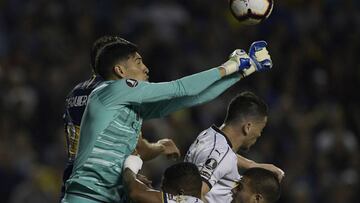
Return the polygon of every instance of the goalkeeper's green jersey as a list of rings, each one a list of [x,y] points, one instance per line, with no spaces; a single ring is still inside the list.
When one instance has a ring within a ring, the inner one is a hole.
[[[170,113],[185,107],[189,107],[209,101],[219,95],[225,90],[239,80],[240,76],[236,74],[221,79],[218,68],[214,68],[209,70],[182,78],[171,82],[155,83],[126,79],[106,81],[99,85],[90,95],[86,109],[82,119],[80,133],[80,141],[77,156],[75,160],[73,172],[66,184],[66,193],[79,195],[103,202],[122,202],[124,191],[122,183],[122,169],[125,158],[133,152],[137,144],[143,120],[162,117]]]

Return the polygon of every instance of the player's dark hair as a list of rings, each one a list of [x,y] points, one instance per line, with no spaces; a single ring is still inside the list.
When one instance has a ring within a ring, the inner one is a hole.
[[[246,91],[241,93],[231,100],[231,101],[228,106],[227,113],[224,123],[228,124],[234,122],[239,121],[245,118],[253,117],[256,119],[260,119],[267,116],[268,114],[268,108],[265,102],[253,93],[248,91]]]
[[[246,170],[243,174],[243,176],[247,178],[250,189],[255,193],[261,194],[266,201],[268,203],[272,203],[277,201],[280,197],[281,191],[281,187],[278,179],[276,175],[272,172],[268,170],[261,168],[253,168]]]
[[[188,162],[182,162],[173,165],[166,169],[163,176],[162,187],[163,191],[174,195],[178,195],[180,194],[192,196],[200,198],[201,194],[202,180],[199,172],[197,166],[192,163]]]
[[[91,59],[91,66],[96,74],[98,74],[105,79],[111,75],[113,71],[113,66],[120,60],[128,58],[130,55],[135,53],[138,49],[136,45],[120,37],[116,36],[104,36],[97,39],[94,43],[92,47],[90,55]]]

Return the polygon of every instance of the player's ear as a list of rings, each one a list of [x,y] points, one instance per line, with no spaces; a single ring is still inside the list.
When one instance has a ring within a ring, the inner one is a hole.
[[[255,194],[255,195],[254,199],[256,203],[264,203],[264,199],[262,195],[260,194]]]
[[[247,136],[249,133],[252,126],[252,123],[250,122],[246,122],[244,123],[242,128],[244,136]]]
[[[125,66],[119,64],[113,67],[113,71],[116,76],[120,78],[126,78],[126,71]]]

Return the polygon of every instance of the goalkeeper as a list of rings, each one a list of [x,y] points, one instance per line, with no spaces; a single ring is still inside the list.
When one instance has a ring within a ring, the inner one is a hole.
[[[212,100],[241,79],[255,72],[270,69],[273,65],[264,43],[260,43],[256,50],[248,56],[243,50],[236,50],[231,54],[230,59],[220,66],[170,82],[154,83],[147,82],[149,70],[144,64],[135,44],[115,36],[117,40],[102,47],[95,58],[95,70],[105,81],[98,85],[91,93],[81,123],[79,147],[72,174],[66,184],[66,192],[62,202],[76,203],[81,202],[123,202],[125,195],[122,182],[122,170],[124,159],[134,151],[139,137],[143,120],[162,117],[180,109],[197,105]]]

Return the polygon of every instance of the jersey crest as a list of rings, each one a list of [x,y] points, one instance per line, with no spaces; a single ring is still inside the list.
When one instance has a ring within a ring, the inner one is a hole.
[[[126,83],[129,87],[133,87],[132,88],[137,86],[138,85],[138,81],[133,79],[128,79],[127,78]]]
[[[217,166],[218,165],[217,161],[213,158],[209,158],[205,163],[205,167],[211,170],[214,170]]]

